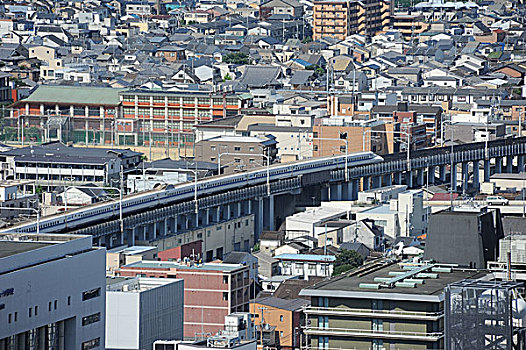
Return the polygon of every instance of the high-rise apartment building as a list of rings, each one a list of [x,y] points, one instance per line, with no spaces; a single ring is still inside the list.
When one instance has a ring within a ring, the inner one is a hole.
[[[316,40],[325,37],[331,37],[343,40],[347,37],[353,34],[373,35],[387,28],[389,24],[389,18],[391,10],[390,2],[383,0],[367,0],[363,1],[349,0],[320,0],[314,2],[313,40]]]

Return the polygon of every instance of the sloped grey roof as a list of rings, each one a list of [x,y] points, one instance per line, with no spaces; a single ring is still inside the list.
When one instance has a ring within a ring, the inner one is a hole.
[[[289,82],[290,84],[295,85],[303,85],[307,83],[308,83],[309,79],[314,75],[314,71],[306,70],[299,70],[294,73]]]
[[[245,71],[243,75],[240,80],[240,83],[249,87],[263,87],[281,85],[277,80],[281,72],[280,67],[268,66],[247,66]]]

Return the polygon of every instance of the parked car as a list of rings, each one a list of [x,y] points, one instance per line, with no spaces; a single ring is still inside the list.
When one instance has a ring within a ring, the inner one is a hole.
[[[507,205],[509,204],[509,200],[500,196],[489,196],[485,199],[489,206],[490,205]]]

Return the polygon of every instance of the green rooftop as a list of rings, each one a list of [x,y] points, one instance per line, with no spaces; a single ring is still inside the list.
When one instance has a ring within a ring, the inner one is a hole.
[[[59,103],[62,104],[99,105],[115,106],[120,103],[119,94],[123,89],[100,87],[88,87],[66,86],[55,86],[41,85],[29,96],[21,102]]]

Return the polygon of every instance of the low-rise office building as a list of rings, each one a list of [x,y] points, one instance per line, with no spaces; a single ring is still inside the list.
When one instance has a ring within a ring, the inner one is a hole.
[[[118,278],[107,278],[106,297],[106,349],[116,349],[151,350],[155,341],[159,339],[183,340],[184,283],[182,279],[145,278],[141,277],[126,279]]]
[[[80,349],[104,349],[105,339],[105,268],[104,249],[92,248],[92,236],[81,236],[62,234],[29,234],[5,233],[0,236],[0,349]]]

